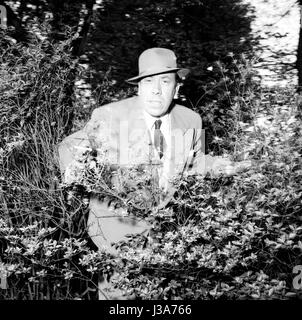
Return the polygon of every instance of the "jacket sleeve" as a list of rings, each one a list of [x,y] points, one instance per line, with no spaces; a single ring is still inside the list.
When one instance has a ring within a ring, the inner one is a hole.
[[[108,129],[108,123],[110,119],[108,119],[109,112],[105,107],[101,107],[94,110],[89,121],[87,123],[82,129],[70,135],[65,138],[59,143],[58,147],[59,165],[62,176],[70,163],[74,160],[76,156],[82,154],[88,150],[96,149],[100,147],[101,141],[106,135],[104,131]]]
[[[58,145],[58,149],[59,163],[61,174],[63,175],[65,171],[68,166],[75,158],[79,153],[83,153],[87,150],[89,150],[90,146],[89,140],[87,136],[86,131],[82,129],[70,135],[63,139],[61,143]]]

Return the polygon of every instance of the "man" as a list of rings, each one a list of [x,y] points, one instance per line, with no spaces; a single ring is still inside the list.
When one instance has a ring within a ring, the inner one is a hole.
[[[111,164],[119,166],[129,166],[139,164],[150,164],[157,168],[159,186],[168,193],[174,193],[170,188],[169,179],[175,175],[190,170],[199,170],[202,166],[202,121],[198,114],[189,109],[174,103],[173,99],[177,97],[181,79],[187,75],[190,70],[177,67],[175,54],[170,50],[162,48],[152,48],[143,52],[139,58],[139,75],[127,80],[130,84],[138,84],[138,95],[121,101],[112,103],[95,109],[90,120],[83,129],[69,136],[63,140],[59,147],[60,164],[62,172],[68,175],[68,166],[72,161],[76,154],[88,148],[99,150],[105,147],[107,152],[106,157]],[[146,231],[148,227],[145,222],[137,220],[132,217],[123,217],[122,220],[115,217],[108,217],[113,215],[105,203],[101,203],[93,197],[90,201],[90,216],[88,220],[88,231],[92,239],[100,249],[104,247],[112,252],[116,252],[110,244],[123,238],[124,234]]]
[[[219,165],[215,165],[212,158],[205,157],[203,150],[204,145],[202,141],[202,121],[200,115],[181,105],[175,104],[174,100],[177,96],[181,81],[185,78],[190,70],[177,67],[176,57],[173,51],[163,48],[151,48],[143,52],[139,58],[139,74],[135,77],[128,79],[127,82],[138,85],[138,91],[136,96],[95,109],[90,120],[83,129],[64,139],[59,147],[60,164],[62,172],[68,175],[68,166],[72,161],[76,153],[87,148],[98,150],[106,149],[106,158],[112,165],[121,166],[130,166],[140,164],[152,166],[156,168],[155,172],[158,176],[158,185],[167,194],[160,205],[164,206],[173,195],[174,191],[169,180],[174,176],[186,172],[202,173],[220,168],[224,169],[231,163],[220,159]],[[148,233],[150,226],[145,221],[123,215],[121,211],[114,215],[107,202],[101,202],[93,196],[90,200],[90,212],[88,222],[88,232],[94,242],[100,249],[104,249],[114,254],[117,253],[110,244],[123,239],[126,234],[133,233]]]

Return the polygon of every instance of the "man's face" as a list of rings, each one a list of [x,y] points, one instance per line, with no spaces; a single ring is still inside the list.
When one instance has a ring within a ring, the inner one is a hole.
[[[139,82],[138,87],[138,94],[140,98],[143,108],[147,112],[152,116],[157,117],[164,115],[167,111],[174,97],[178,93],[179,85],[176,81],[176,73],[166,73],[164,74],[155,75],[148,77],[144,78]]]

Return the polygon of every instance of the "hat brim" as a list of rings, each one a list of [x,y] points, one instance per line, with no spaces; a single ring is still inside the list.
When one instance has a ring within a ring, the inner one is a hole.
[[[188,74],[189,74],[190,70],[186,68],[168,68],[164,70],[163,69],[159,70],[154,70],[151,72],[146,73],[138,75],[138,76],[125,80],[127,83],[137,85],[141,79],[142,80],[144,78],[155,75],[169,73],[177,73],[178,75],[181,79],[185,79]]]

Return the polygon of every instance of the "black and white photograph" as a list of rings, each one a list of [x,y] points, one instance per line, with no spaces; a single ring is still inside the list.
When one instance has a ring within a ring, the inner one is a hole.
[[[111,301],[102,319],[128,318],[179,319],[198,313],[196,301],[221,301],[300,300],[302,296],[302,6],[302,0],[34,0],[7,1],[0,0],[0,301],[76,301]],[[145,306],[141,301],[155,301]]]

